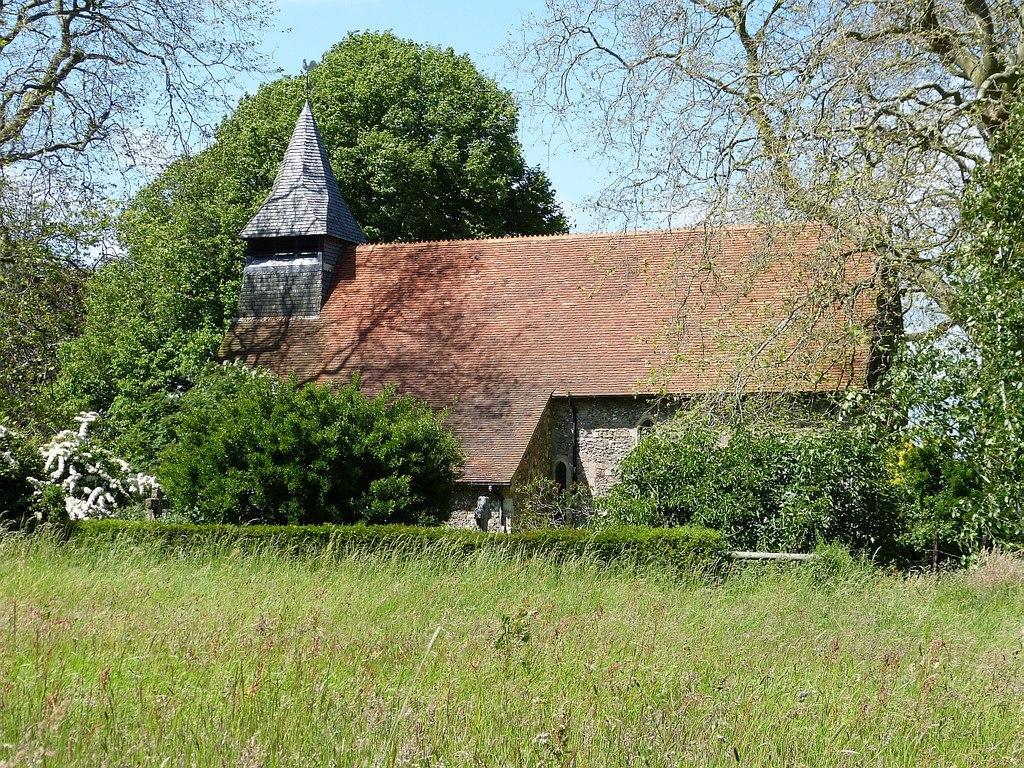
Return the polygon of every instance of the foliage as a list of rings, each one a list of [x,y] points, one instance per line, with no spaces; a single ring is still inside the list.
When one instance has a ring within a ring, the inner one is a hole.
[[[104,521],[75,525],[70,532],[73,541],[91,546],[104,546],[116,543],[156,544],[169,549],[195,552],[204,547],[252,552],[268,547],[288,554],[315,556],[329,553],[334,556],[374,553],[410,557],[432,553],[463,556],[483,550],[519,558],[539,556],[562,562],[587,558],[603,564],[654,566],[687,569],[712,566],[724,556],[724,539],[719,533],[694,526],[659,529],[640,527],[616,527],[598,531],[565,528],[522,531],[500,536],[476,531],[435,526],[423,527],[396,525],[255,525],[245,526],[152,522]]]
[[[457,56],[452,50],[419,45],[387,33],[352,33],[325,53],[310,78],[310,100],[342,192],[369,240],[377,242],[467,238],[521,234],[550,234],[565,231],[567,226],[544,173],[526,166],[517,136],[518,116],[513,96],[481,73],[467,56]],[[269,190],[304,98],[303,79],[285,77],[265,86],[239,104],[237,111],[221,125],[211,153],[224,152],[231,158],[233,182],[250,191],[249,202],[238,221],[239,228]],[[182,192],[205,198],[202,189]],[[171,198],[172,211],[179,200]]]
[[[83,413],[74,418],[79,426],[77,430],[62,431],[40,449],[43,459],[43,473],[39,481],[42,486],[55,486],[61,489],[64,497],[66,514],[70,520],[100,519],[120,516],[159,489],[159,485],[154,477],[134,471],[129,464],[115,455],[90,434],[90,427],[100,416],[95,413]]]
[[[513,525],[517,531],[565,526],[575,527],[583,524],[590,516],[592,500],[588,488],[583,484],[574,484],[563,490],[552,478],[538,477],[531,480],[518,489],[515,496],[515,513],[513,517]]]
[[[664,524],[664,520],[657,510],[657,506],[653,500],[645,496],[636,495],[631,488],[619,482],[608,493],[594,500],[594,511],[590,521],[591,526],[600,527],[622,525],[657,526]]]
[[[283,381],[264,371],[254,371],[240,365],[224,365],[216,367],[181,399],[172,443],[161,452],[159,471],[173,509],[191,519],[204,522],[245,523],[341,523],[368,522],[437,523],[447,519],[462,458],[458,443],[430,408],[406,397],[395,397],[390,391],[370,399],[360,391],[358,381],[338,387]]]
[[[976,549],[982,543],[1014,543],[1024,539],[1024,419],[1024,221],[1020,214],[1024,201],[1024,107],[1018,106],[994,143],[994,161],[977,173],[962,206],[966,237],[948,266],[947,280],[958,297],[933,334],[910,339],[888,387],[893,403],[887,407],[909,413],[908,439],[926,447],[928,462],[940,468],[924,473],[945,483],[956,482],[940,498],[940,519],[935,521],[940,539]],[[969,468],[966,478],[959,466]]]
[[[170,437],[162,418],[175,406],[170,396],[192,385],[215,353],[236,308],[244,245],[237,235],[270,190],[303,100],[303,78],[284,77],[245,98],[218,129],[213,145],[196,156],[179,159],[138,195],[120,219],[118,233],[128,257],[103,266],[89,283],[83,336],[64,350],[62,379],[66,395],[80,409],[103,410],[122,450],[132,458],[148,464]],[[382,34],[352,34],[327,52],[310,78],[312,104],[343,194],[370,240],[413,240],[565,231],[566,225],[545,175],[525,165],[517,138],[517,111],[511,95],[481,74],[467,57]]]
[[[0,306],[3,310],[0,314],[0,412],[17,427],[34,432],[45,432],[49,424],[49,387],[56,374],[58,345],[77,333],[83,312],[82,297],[85,273],[75,260],[85,222],[76,220],[62,210],[59,216],[51,207],[30,205],[7,183],[0,186]]]
[[[719,432],[700,428],[654,434],[640,442],[623,463],[620,484],[612,494],[649,501],[657,518],[667,524],[693,523],[724,531],[733,547],[742,549],[810,551],[820,542],[836,542],[860,551],[890,557],[898,554],[905,527],[902,493],[891,483],[886,471],[885,456],[871,437],[843,427],[815,430],[763,430],[741,427],[732,432],[724,446]]]
[[[934,441],[918,444],[909,441],[896,452],[891,472],[894,482],[906,490],[910,498],[908,540],[919,551],[931,551],[933,566],[937,565],[940,558],[962,557],[977,549],[979,543],[984,544],[985,531],[976,529],[977,521],[970,512],[978,500],[982,485],[979,473],[967,462],[956,456],[955,446],[950,439],[941,444]]]
[[[0,540],[0,604],[5,605],[0,674],[5,681],[0,720],[0,760],[19,766],[47,763],[67,768],[150,765],[243,766],[523,766],[693,768],[736,766],[1008,766],[1024,748],[1023,669],[1020,658],[1024,589],[1020,579],[995,588],[966,573],[906,577],[878,572],[820,583],[803,568],[742,567],[720,581],[596,566],[589,558],[555,564],[542,557],[518,560],[485,550],[469,556],[406,557],[383,551],[315,558],[293,558],[266,547],[149,546],[105,540],[58,543],[49,537]],[[103,522],[75,525],[82,528],[133,526]]]
[[[43,466],[38,452],[32,444],[20,434],[4,424],[0,423],[0,529],[12,525],[22,527],[36,514],[34,509],[36,488],[31,479],[41,476]]]
[[[244,246],[236,236],[245,220],[237,214],[247,196],[222,164],[220,155],[213,154],[208,163],[181,162],[140,193],[119,224],[128,256],[102,265],[88,283],[85,299],[85,320],[79,337],[61,348],[60,394],[78,410],[104,410],[107,435],[127,458],[149,467],[170,438],[167,417],[174,413],[178,396],[198,380],[214,355],[230,322],[237,299]],[[188,184],[208,191],[205,199],[182,201],[175,192]]]

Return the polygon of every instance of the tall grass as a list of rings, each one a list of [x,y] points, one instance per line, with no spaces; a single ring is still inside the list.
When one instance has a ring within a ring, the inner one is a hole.
[[[283,557],[273,552],[168,554],[140,547],[78,548],[37,540],[0,542],[0,766],[556,765],[560,766],[805,765],[1005,766],[1024,763],[1023,582],[1015,567],[989,563],[999,574],[903,578],[862,570],[817,583],[806,569],[747,568],[721,581],[680,582],[657,572],[614,571],[581,561],[557,566],[538,560],[510,560],[486,551],[470,558],[351,556],[320,561]]]

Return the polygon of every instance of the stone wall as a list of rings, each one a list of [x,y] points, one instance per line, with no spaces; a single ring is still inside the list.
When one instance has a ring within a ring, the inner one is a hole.
[[[548,476],[553,476],[555,462],[561,459],[567,461],[576,483],[584,483],[595,496],[607,492],[616,481],[620,463],[639,441],[641,424],[647,419],[657,422],[666,418],[675,409],[656,397],[631,397],[581,398],[554,398],[549,406],[552,426],[551,452]]]
[[[509,532],[513,504],[507,488],[482,485],[460,485],[456,493],[456,497],[449,525],[458,528],[485,530],[492,532]],[[482,527],[476,519],[475,514],[480,497],[487,497],[487,510],[490,514],[486,527]]]

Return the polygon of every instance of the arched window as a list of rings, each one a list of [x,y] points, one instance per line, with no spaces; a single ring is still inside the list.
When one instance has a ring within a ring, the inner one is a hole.
[[[653,417],[649,415],[645,415],[639,422],[637,426],[637,439],[638,441],[643,439],[653,432],[655,425],[655,421]]]
[[[555,462],[554,471],[554,479],[561,492],[567,490],[569,483],[569,469],[566,461],[560,459]]]

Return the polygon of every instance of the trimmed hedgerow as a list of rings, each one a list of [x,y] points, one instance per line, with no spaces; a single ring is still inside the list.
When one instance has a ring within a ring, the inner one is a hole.
[[[548,529],[501,535],[449,528],[390,525],[248,526],[103,520],[75,522],[69,526],[68,535],[77,544],[101,546],[116,543],[154,545],[174,551],[203,549],[251,551],[269,549],[300,556],[342,555],[355,552],[412,555],[434,552],[455,555],[487,550],[515,556],[543,556],[559,561],[586,557],[605,564],[638,565],[656,565],[689,569],[713,566],[725,557],[725,541],[720,534],[709,529],[691,526],[666,529],[622,527],[601,530],[575,529]]]

